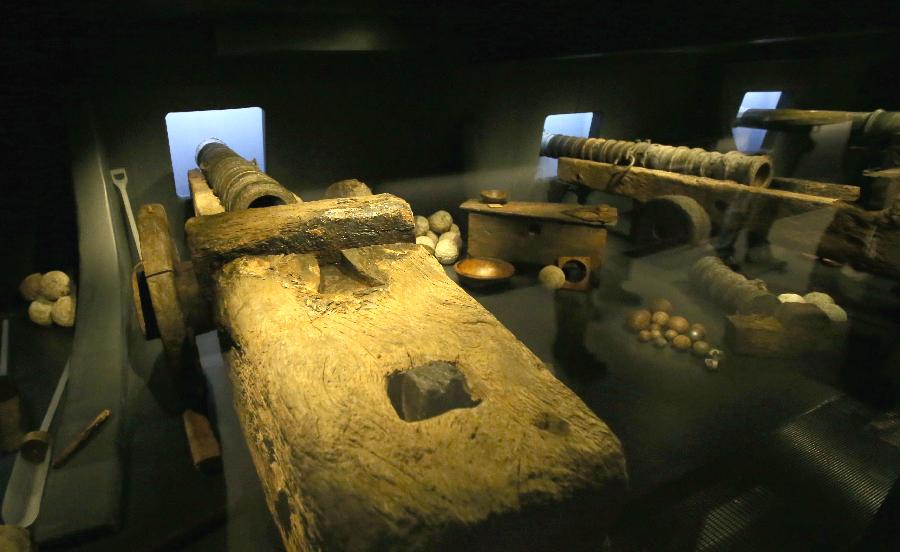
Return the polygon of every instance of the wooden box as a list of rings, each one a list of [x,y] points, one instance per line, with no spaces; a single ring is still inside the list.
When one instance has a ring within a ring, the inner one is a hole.
[[[606,205],[586,206],[552,203],[524,202],[511,202],[503,205],[483,203],[475,199],[462,203],[461,208],[469,213],[467,249],[470,256],[499,258],[514,263],[542,265],[556,264],[559,258],[564,256],[590,257],[593,271],[600,267],[606,243],[606,226],[616,222],[617,210]]]

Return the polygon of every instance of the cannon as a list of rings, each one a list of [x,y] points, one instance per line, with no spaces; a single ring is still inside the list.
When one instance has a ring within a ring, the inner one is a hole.
[[[196,215],[185,224],[190,260],[179,260],[160,205],[144,205],[137,216],[142,242],[164,271],[142,277],[149,281],[167,274],[157,286],[136,283],[135,307],[143,321],[156,320],[155,327],[175,371],[181,369],[195,326],[217,327],[234,390],[234,404],[271,512],[287,550],[432,550],[551,549],[561,535],[582,534],[585,548],[596,547],[590,538],[617,512],[627,484],[625,461],[619,439],[545,365],[483,307],[450,280],[435,259],[413,241],[413,215],[406,201],[388,194],[345,197],[233,211],[215,205],[216,196],[199,170],[190,174]]]

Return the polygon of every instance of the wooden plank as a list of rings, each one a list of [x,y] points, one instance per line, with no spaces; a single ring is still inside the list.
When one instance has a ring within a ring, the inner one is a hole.
[[[577,256],[590,257],[592,261],[592,269],[597,270],[601,265],[606,243],[606,228],[593,225],[570,224],[561,222],[541,221],[520,217],[496,216],[470,211],[468,223],[467,245],[468,253],[473,256],[499,258],[509,262],[542,265],[555,264],[560,256]]]
[[[773,189],[836,199],[849,202],[856,201],[860,195],[860,189],[858,186],[814,181],[801,179],[784,177],[773,177],[772,182],[769,189]]]
[[[311,255],[279,255],[239,258],[223,266],[216,279],[217,310],[222,329],[232,345],[225,354],[233,383],[235,405],[269,506],[288,550],[503,550],[552,549],[562,535],[585,534],[585,549],[594,549],[613,516],[625,491],[626,471],[621,445],[611,430],[530,351],[476,301],[447,277],[443,268],[424,249],[406,243],[349,250],[341,265],[321,266],[321,273],[303,268],[316,261]],[[437,413],[416,409],[407,399],[422,368],[450,364],[457,372],[456,391],[466,390],[468,402]],[[391,395],[394,381],[404,382],[398,394]]]
[[[186,236],[198,281],[205,292],[209,292],[212,272],[230,260],[246,255],[290,253],[312,253],[334,257],[343,249],[385,243],[414,242],[413,217],[410,207],[404,200],[389,194],[332,199],[269,207],[265,208],[265,217],[256,209],[228,212],[189,219],[185,226]]]
[[[188,179],[194,212],[195,216],[201,216],[221,213],[225,211],[219,199],[214,193],[208,183],[204,175],[200,169],[193,169],[188,171]]]
[[[502,216],[508,216],[575,224],[583,224],[593,226],[599,226],[614,225],[617,220],[617,209],[608,205],[584,206],[556,203],[528,202],[509,202],[505,204],[490,204],[475,200],[468,200],[459,207],[466,211]]]

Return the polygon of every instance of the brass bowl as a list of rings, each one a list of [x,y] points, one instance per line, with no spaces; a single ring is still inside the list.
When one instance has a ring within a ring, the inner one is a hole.
[[[494,204],[506,204],[508,201],[508,191],[497,189],[487,189],[480,192],[481,199],[483,203]]]
[[[462,283],[472,286],[484,286],[501,283],[508,280],[515,274],[515,269],[513,265],[508,262],[501,259],[484,257],[469,257],[454,263],[454,269]]]

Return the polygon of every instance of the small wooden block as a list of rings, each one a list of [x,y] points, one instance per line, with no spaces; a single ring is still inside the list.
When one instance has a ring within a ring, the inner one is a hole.
[[[183,421],[193,463],[196,468],[205,473],[213,473],[221,470],[221,451],[219,443],[213,432],[207,417],[189,409],[183,412]]]
[[[225,211],[219,199],[214,193],[210,187],[205,177],[200,169],[193,169],[188,171],[188,179],[195,216],[200,216],[221,213]]]

